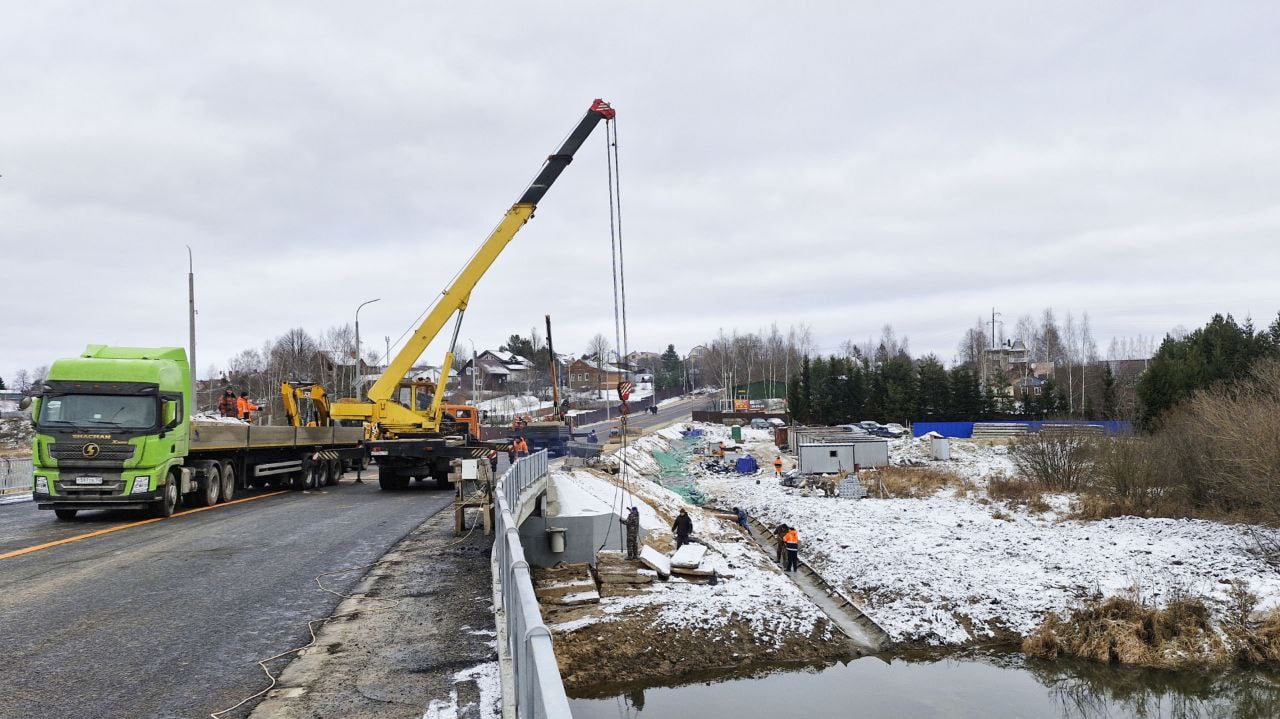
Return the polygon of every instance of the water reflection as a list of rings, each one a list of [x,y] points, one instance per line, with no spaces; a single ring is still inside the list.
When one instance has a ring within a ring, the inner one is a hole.
[[[1057,703],[1063,718],[1111,716],[1149,717],[1169,717],[1173,719],[1191,719],[1229,717],[1240,719],[1268,718],[1280,716],[1280,677],[1273,673],[1253,671],[1206,672],[1193,671],[1179,672],[1125,669],[1090,663],[1073,663],[1064,666],[1050,662],[1027,661],[1018,663],[1042,684]]]
[[[783,716],[811,719],[857,717],[1060,717],[1064,719],[1125,718],[1197,719],[1226,717],[1249,719],[1280,716],[1280,674],[1255,671],[1203,672],[1173,672],[1114,668],[1090,663],[1028,661],[1018,654],[985,654],[942,657],[933,656],[867,657],[843,664],[699,682],[673,687],[615,689],[572,701],[575,719],[597,719],[640,716],[692,716],[701,719],[736,719]]]

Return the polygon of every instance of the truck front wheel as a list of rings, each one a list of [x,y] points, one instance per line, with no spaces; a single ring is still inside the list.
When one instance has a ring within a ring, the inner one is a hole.
[[[77,515],[78,510],[74,509],[55,509],[54,513],[57,519],[65,521],[73,520]]]
[[[178,479],[175,475],[171,473],[162,489],[162,495],[161,500],[155,503],[151,512],[154,517],[161,518],[167,518],[172,516],[178,505],[179,501],[179,496],[177,484]]]

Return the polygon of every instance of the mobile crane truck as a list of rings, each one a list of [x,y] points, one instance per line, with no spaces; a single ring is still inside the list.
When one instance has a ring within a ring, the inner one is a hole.
[[[441,484],[447,483],[453,459],[484,458],[499,446],[486,444],[460,426],[465,419],[442,404],[462,320],[473,289],[523,225],[531,219],[538,204],[598,124],[615,118],[614,108],[597,98],[555,153],[547,158],[538,174],[428,312],[425,318],[368,392],[367,399],[341,399],[329,405],[333,420],[368,423],[374,432],[369,447],[378,466],[379,486],[385,490],[405,489],[411,480],[431,477]],[[417,392],[410,392],[415,402],[409,407],[395,399],[414,363],[456,314],[452,335],[429,405],[419,408],[416,403]]]
[[[186,353],[182,348],[133,348],[90,345],[80,357],[55,360],[31,408],[36,431],[33,441],[33,497],[39,509],[52,509],[59,519],[70,519],[84,509],[144,509],[159,517],[169,517],[186,497],[202,507],[232,500],[237,490],[274,484],[296,488],[336,484],[343,471],[368,462],[363,427],[258,426],[234,422],[191,420],[191,375]]]

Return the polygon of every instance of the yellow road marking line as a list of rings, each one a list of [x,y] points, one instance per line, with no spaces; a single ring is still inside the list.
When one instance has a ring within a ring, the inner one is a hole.
[[[0,554],[0,560],[6,559],[27,554],[56,546],[83,540],[123,530],[156,522],[163,521],[163,518],[151,518],[61,539]],[[236,500],[207,507],[202,507],[175,513],[169,518],[174,518],[186,515],[264,498],[286,493],[287,489],[251,497]]]

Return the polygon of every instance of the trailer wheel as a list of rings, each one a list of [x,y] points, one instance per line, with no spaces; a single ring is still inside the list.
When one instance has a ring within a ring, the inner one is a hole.
[[[155,517],[160,518],[166,518],[172,516],[179,503],[179,495],[177,483],[178,479],[172,471],[168,476],[166,483],[162,488],[162,496],[160,500],[154,504],[151,510],[151,514]]]
[[[55,509],[54,514],[58,520],[67,521],[73,520],[77,515],[78,510],[74,509]]]
[[[215,463],[209,467],[207,471],[200,481],[196,496],[198,506],[208,507],[217,504],[220,495],[221,475],[219,466]]]
[[[222,466],[220,481],[221,487],[221,501],[226,502],[231,502],[235,494],[236,486],[236,476],[234,467],[230,462]]]
[[[328,463],[325,481],[325,486],[334,486],[338,485],[342,474],[342,469],[343,465],[342,460],[333,460]]]

